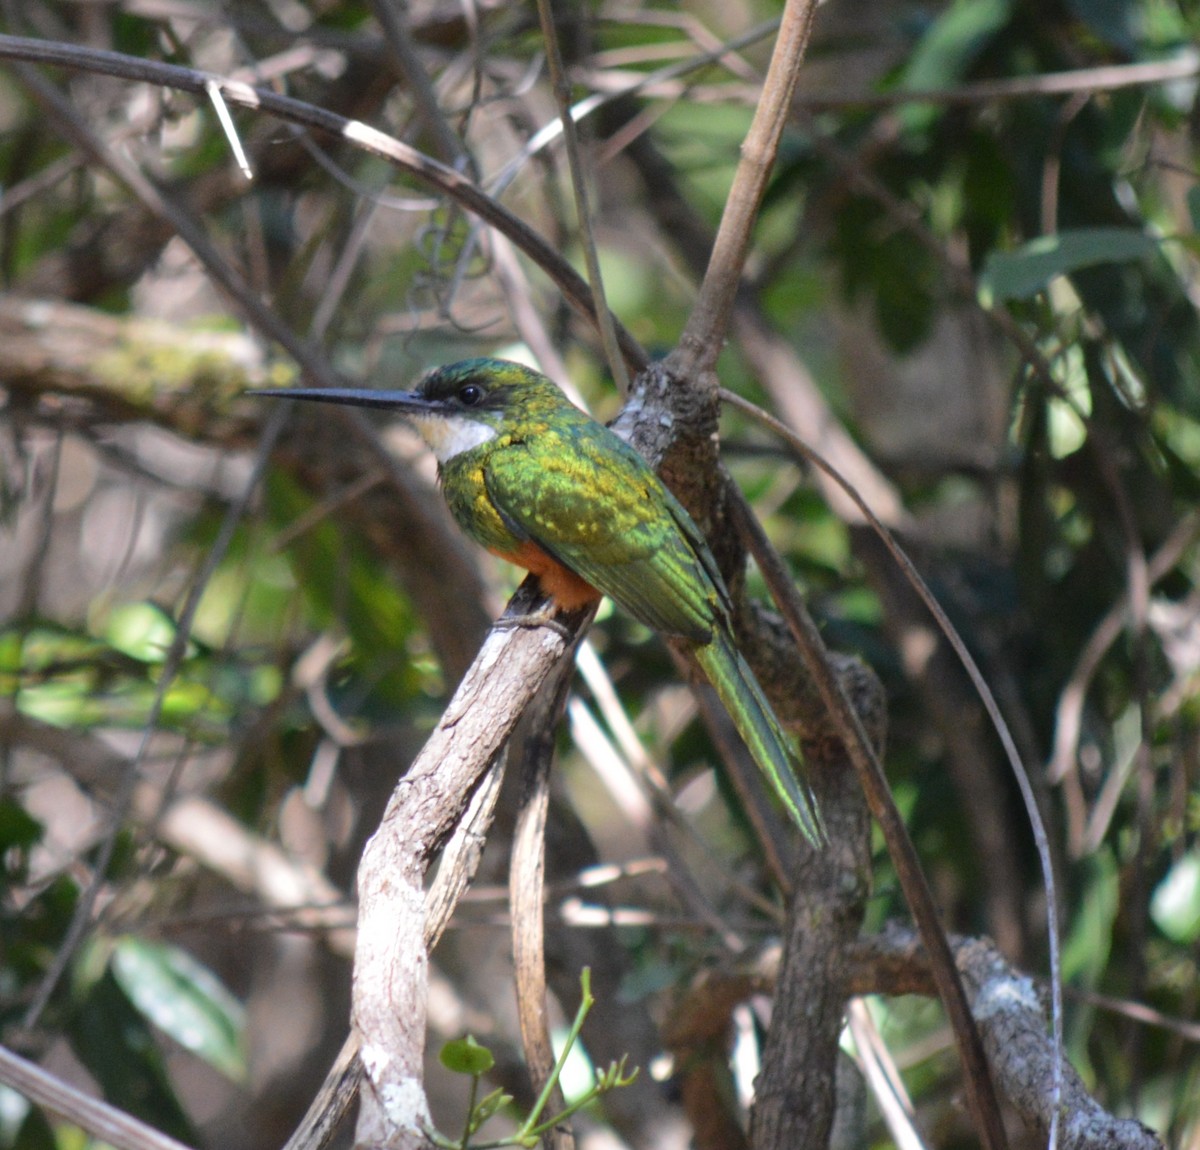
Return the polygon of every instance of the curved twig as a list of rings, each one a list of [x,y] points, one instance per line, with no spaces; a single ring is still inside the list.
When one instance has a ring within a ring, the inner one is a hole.
[[[373,127],[276,92],[192,68],[142,59],[114,52],[30,38],[0,35],[0,59],[10,59],[82,70],[188,92],[209,100],[214,86],[229,106],[260,110],[289,123],[344,139],[365,151],[383,159],[461,205],[507,237],[541,267],[578,311],[590,317],[595,313],[592,293],[584,280],[543,236],[492,198],[466,176]],[[617,324],[617,339],[628,366],[636,372],[648,361],[644,350],[625,328]]]

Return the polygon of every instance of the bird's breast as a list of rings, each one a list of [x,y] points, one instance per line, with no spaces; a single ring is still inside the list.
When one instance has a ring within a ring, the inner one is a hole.
[[[486,453],[474,452],[469,455],[461,454],[441,464],[439,471],[444,495],[451,513],[465,533],[490,551],[499,554],[511,552],[523,542],[511,529],[490,495],[485,478]]]

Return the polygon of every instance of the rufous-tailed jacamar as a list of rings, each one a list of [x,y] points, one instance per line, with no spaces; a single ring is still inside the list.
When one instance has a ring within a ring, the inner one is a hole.
[[[736,647],[731,625],[729,592],[699,528],[633,447],[572,404],[550,379],[517,363],[479,357],[439,368],[422,377],[412,392],[350,389],[287,389],[256,394],[383,408],[398,413],[417,429],[437,458],[443,493],[460,528],[489,551],[536,574],[542,589],[561,609],[575,610],[607,594],[644,625],[685,642],[711,682],[761,769],[805,836],[815,844],[824,837],[819,815],[806,785],[796,776],[800,762],[754,675]]]

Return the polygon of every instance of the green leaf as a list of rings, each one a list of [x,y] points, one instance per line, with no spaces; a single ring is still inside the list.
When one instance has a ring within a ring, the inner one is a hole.
[[[1093,857],[1078,910],[1062,947],[1062,965],[1064,980],[1077,980],[1085,987],[1095,986],[1107,965],[1112,943],[1112,933],[1119,902],[1119,878],[1117,866],[1110,853],[1102,850]]]
[[[106,649],[102,643],[95,639],[64,627],[47,624],[24,630],[13,628],[0,634],[0,671],[12,673],[21,672],[40,672],[54,670],[61,664],[81,663],[101,658]]]
[[[176,624],[162,608],[152,603],[143,602],[120,605],[114,608],[107,621],[106,638],[115,649],[143,663],[159,663],[163,661],[176,635]]]
[[[903,73],[902,84],[907,89],[937,89],[951,86],[960,80],[989,39],[1009,20],[1012,6],[1011,0],[958,0],[947,8],[929,28],[917,45]]]
[[[986,308],[999,301],[1032,297],[1040,291],[1056,276],[1099,264],[1128,262],[1145,257],[1157,250],[1157,241],[1142,232],[1129,228],[1096,227],[1068,230],[1033,240],[1010,252],[993,252],[988,256],[979,284],[979,299]]]
[[[246,1068],[241,1039],[244,1020],[241,1005],[207,968],[179,948],[126,936],[117,941],[112,957],[112,973],[131,1001],[146,1018],[175,1041],[234,1080],[243,1080]]]
[[[510,1104],[513,1100],[512,1096],[504,1092],[503,1088],[497,1088],[478,1101],[470,1120],[470,1132],[475,1133],[502,1108]]]
[[[1188,190],[1186,196],[1186,202],[1192,226],[1194,231],[1200,232],[1200,184],[1193,184]]]
[[[29,814],[22,805],[9,798],[0,798],[0,852],[7,853],[14,850],[23,854],[42,840],[44,830],[42,823]]]
[[[491,1070],[495,1063],[495,1059],[489,1049],[477,1043],[472,1035],[448,1042],[442,1047],[439,1057],[442,1065],[453,1072],[475,1076],[479,1076]]]
[[[174,1091],[160,1051],[147,1024],[108,969],[98,980],[85,979],[75,984],[79,997],[68,1021],[68,1037],[75,1054],[100,1085],[107,1100],[179,1140],[196,1146],[199,1139]]]
[[[1154,891],[1150,907],[1151,916],[1161,931],[1175,942],[1189,944],[1200,938],[1200,852],[1193,850],[1183,856],[1173,865]]]

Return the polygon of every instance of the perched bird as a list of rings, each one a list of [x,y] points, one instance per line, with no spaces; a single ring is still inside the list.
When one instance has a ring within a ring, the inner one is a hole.
[[[436,456],[442,489],[452,514],[464,532],[494,554],[537,575],[542,590],[562,609],[575,610],[607,595],[647,627],[685,642],[712,684],[762,771],[802,832],[815,845],[825,836],[811,793],[797,775],[800,761],[755,677],[736,647],[731,625],[729,593],[704,538],[688,513],[631,445],[578,408],[546,377],[518,363],[479,357],[436,369],[423,377],[412,392],[350,389],[286,389],[254,393],[393,410],[415,427]]]

